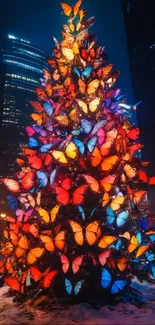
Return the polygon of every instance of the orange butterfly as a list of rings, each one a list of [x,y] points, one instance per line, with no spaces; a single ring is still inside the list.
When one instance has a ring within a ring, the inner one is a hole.
[[[117,164],[118,160],[118,156],[114,155],[112,156],[110,156],[104,159],[101,164],[101,170],[104,171],[111,171],[116,164]]]
[[[89,95],[95,94],[95,93],[99,86],[99,80],[97,79],[92,80],[90,83],[86,84],[85,83],[82,79],[79,79],[78,82],[79,87],[79,91],[83,94],[87,93]]]
[[[112,198],[110,198],[109,194],[106,192],[105,192],[102,199],[102,207],[106,206],[110,201],[110,206],[113,211],[115,211],[119,209],[120,209],[121,205],[124,203],[125,199],[125,197],[123,196],[119,196]]]
[[[55,251],[55,247],[59,249],[60,250],[62,250],[64,248],[65,244],[65,231],[60,231],[60,233],[59,231],[53,239],[53,236],[50,237],[46,235],[42,234],[41,234],[39,238],[40,238],[40,239],[44,244],[45,249],[50,252],[54,252]]]
[[[130,200],[135,204],[139,204],[139,203],[143,198],[147,192],[144,190],[134,191],[128,186],[127,185],[127,190]]]
[[[69,189],[70,191],[72,184],[72,180],[69,178],[67,178],[62,181],[61,186],[56,187],[55,191],[57,195],[56,198],[58,203],[65,206],[71,203],[74,205],[79,205],[83,203],[85,198],[84,195],[87,189],[87,185],[82,185],[77,188],[72,194],[72,196],[71,197],[68,191]]]
[[[109,192],[111,190],[112,186],[113,185],[116,178],[116,176],[114,175],[110,175],[106,177],[105,177],[101,180],[97,180],[93,177],[92,176],[83,174],[82,176],[83,176],[92,191],[96,193],[100,193],[100,185],[105,191]]]
[[[30,264],[34,264],[38,259],[38,258],[42,256],[44,252],[44,249],[41,247],[30,248],[29,242],[26,236],[22,236],[19,240],[17,247],[14,254],[18,259],[22,258],[26,256],[26,263],[32,265]]]
[[[72,16],[75,18],[77,15],[79,11],[80,5],[81,7],[82,0],[78,0],[73,8],[67,4],[65,3],[61,3],[61,4],[63,11],[63,12],[67,17]]]
[[[117,240],[117,237],[115,236],[108,235],[104,235],[100,240],[98,244],[98,247],[105,249],[106,248],[112,244]]]
[[[84,228],[83,228],[76,222],[72,220],[69,220],[69,223],[71,227],[74,234],[74,239],[77,244],[81,246],[83,245],[85,240],[90,246],[94,244],[97,240],[101,234],[100,221],[98,220],[94,221],[89,224]]]
[[[102,158],[102,156],[99,149],[96,147],[92,153],[91,158],[91,164],[93,167],[97,167],[101,162]]]
[[[97,72],[98,77],[101,78],[103,79],[101,80],[105,80],[109,75],[113,68],[113,65],[111,64],[107,65],[106,67],[102,68],[100,68]]]

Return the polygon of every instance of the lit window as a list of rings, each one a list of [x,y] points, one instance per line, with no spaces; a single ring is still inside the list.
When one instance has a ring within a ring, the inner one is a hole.
[[[31,66],[26,64],[21,63],[16,61],[5,59],[5,62],[12,64],[14,64],[25,69],[27,69],[38,73],[42,74],[42,70]]]

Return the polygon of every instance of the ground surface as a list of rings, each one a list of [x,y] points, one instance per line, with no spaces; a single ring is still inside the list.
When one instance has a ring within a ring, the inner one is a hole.
[[[52,309],[48,311],[43,307],[32,307],[28,302],[23,304],[13,303],[12,298],[7,296],[8,287],[0,288],[0,324],[5,325],[53,325],[112,325],[116,324],[121,325],[155,325],[155,285],[141,284],[136,282],[132,285],[140,291],[143,297],[143,304],[140,306],[136,306],[134,302],[126,303],[121,302],[116,306],[106,306],[96,309],[92,308],[89,304],[83,303],[85,304],[74,305],[69,307],[65,306],[60,306],[55,300],[49,309]]]

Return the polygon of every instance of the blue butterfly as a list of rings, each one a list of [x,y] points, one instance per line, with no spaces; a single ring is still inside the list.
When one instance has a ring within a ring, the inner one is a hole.
[[[53,113],[54,108],[48,103],[47,102],[44,104],[44,108],[48,116],[50,117]]]
[[[48,183],[48,179],[46,174],[44,172],[38,171],[37,172],[37,176],[40,182],[40,184],[42,187],[46,187],[47,183]]]
[[[82,206],[79,205],[78,207],[79,213],[80,213],[83,220],[84,222],[86,218],[84,210],[82,207]]]
[[[97,141],[97,137],[96,136],[94,137],[87,142],[87,145],[86,145],[81,141],[77,139],[74,139],[73,141],[74,143],[77,147],[81,155],[82,153],[82,156],[85,152],[85,147],[87,146],[88,149],[90,153],[92,153],[96,145]]]
[[[49,151],[54,145],[56,143],[51,143],[53,144],[47,144],[43,145],[40,147],[40,151],[41,153],[45,153]]]
[[[122,240],[120,239],[118,239],[115,243],[109,246],[109,248],[113,248],[114,250],[119,251],[122,246]]]
[[[57,172],[57,169],[55,169],[51,172],[50,177],[50,185],[53,185],[54,183]]]
[[[81,131],[81,129],[75,129],[77,130],[73,130],[71,133],[76,136],[79,135],[80,135]]]
[[[151,253],[146,251],[146,254],[145,252],[147,260],[151,262],[152,261],[155,259],[155,254]]]
[[[115,221],[117,226],[118,227],[122,227],[126,222],[128,218],[129,214],[129,212],[127,210],[120,213],[118,215],[114,213],[114,211],[109,207],[108,206],[106,210],[107,216],[107,221],[109,225],[112,225]]]
[[[125,280],[117,280],[113,282],[113,285],[112,283],[112,279],[111,275],[107,269],[103,268],[102,270],[101,277],[101,284],[102,288],[109,288],[107,287],[111,286],[111,294],[116,294],[120,292],[124,289],[127,284],[127,281]]]
[[[150,234],[149,237],[152,242],[155,243],[155,234]]]
[[[38,140],[33,137],[29,137],[29,145],[31,148],[35,148],[39,146],[39,142],[37,141]]]
[[[66,277],[65,282],[65,287],[68,294],[71,295],[73,293],[75,295],[77,295],[81,289],[83,281],[83,280],[77,282],[75,286],[74,285],[74,289],[72,284]]]
[[[88,66],[86,67],[81,71],[75,66],[74,65],[73,70],[79,78],[86,77],[84,78],[89,78],[92,72],[93,68],[92,66]]]
[[[18,208],[18,202],[16,198],[11,195],[9,195],[5,198],[7,198],[8,204],[10,208],[14,211],[16,211]]]
[[[81,122],[81,126],[84,133],[89,134],[92,128],[92,126],[91,122],[85,119],[82,119]]]
[[[142,242],[142,237],[141,232],[137,232],[136,235],[136,236],[139,246]]]

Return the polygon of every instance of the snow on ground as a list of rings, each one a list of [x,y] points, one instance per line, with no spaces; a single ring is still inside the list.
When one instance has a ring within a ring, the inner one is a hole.
[[[13,303],[12,298],[7,296],[8,287],[0,288],[0,324],[5,325],[27,325],[25,324],[32,325],[112,325],[116,324],[121,325],[155,325],[155,285],[141,284],[135,281],[132,286],[137,289],[141,292],[143,296],[144,304],[138,307],[133,304],[120,302],[117,306],[104,306],[98,309],[93,309],[90,305],[85,303],[77,305],[73,305],[69,307],[65,306],[61,306],[57,303],[53,301],[53,307],[51,304],[51,311],[42,310],[45,308],[37,308],[33,307],[28,303]]]

